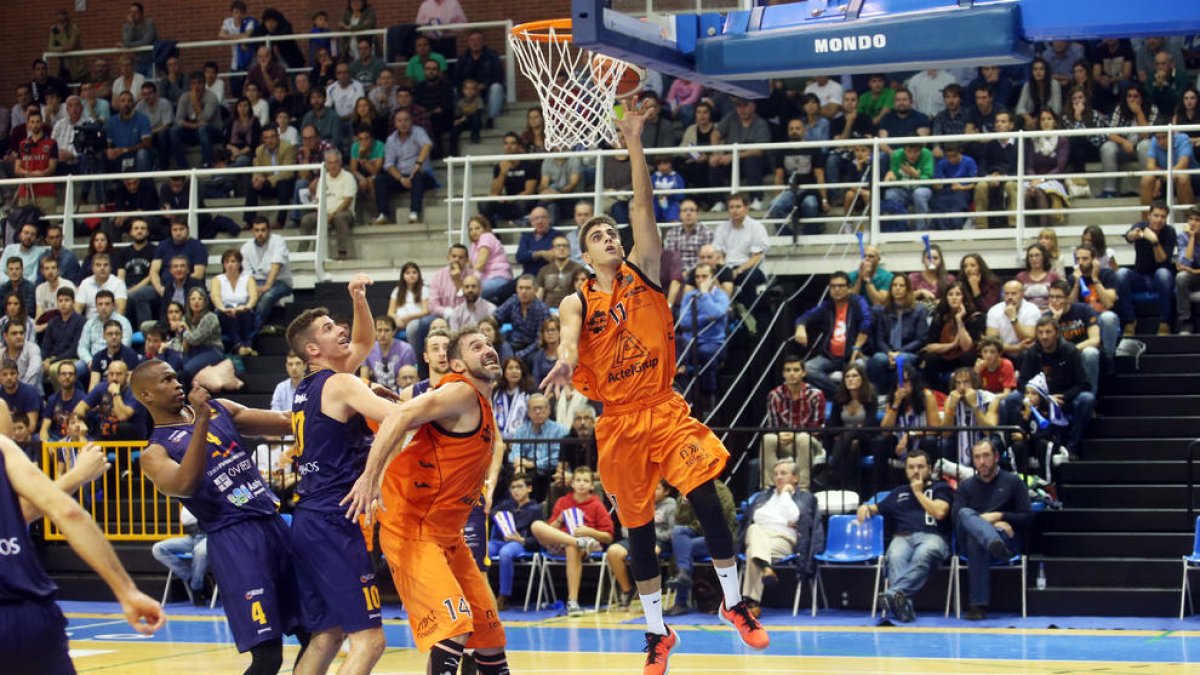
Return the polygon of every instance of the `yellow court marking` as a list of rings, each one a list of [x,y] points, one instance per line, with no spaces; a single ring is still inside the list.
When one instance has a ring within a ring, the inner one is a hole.
[[[837,658],[760,655],[698,655],[680,654],[671,658],[672,672],[701,674],[738,673],[748,675],[969,675],[1078,675],[1102,673],[1106,675],[1200,675],[1200,665],[1159,663],[935,659],[887,658]],[[176,675],[183,669],[214,675],[241,675],[250,660],[228,645],[114,643],[104,642],[104,653],[92,653],[76,660],[77,672],[110,675]],[[513,672],[522,674],[599,675],[635,673],[641,666],[643,656],[629,653],[606,654],[601,664],[593,653],[509,652],[509,659]],[[425,675],[426,656],[410,649],[389,649],[373,672],[379,675]],[[297,648],[285,648],[285,673],[289,673]],[[77,649],[90,650],[102,643],[79,641]]]

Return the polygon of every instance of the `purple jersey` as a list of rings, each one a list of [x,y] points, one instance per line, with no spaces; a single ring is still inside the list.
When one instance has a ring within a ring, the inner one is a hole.
[[[0,604],[24,601],[49,599],[57,589],[40,564],[28,533],[28,528],[21,511],[18,497],[8,480],[4,455],[0,452]]]
[[[210,535],[221,529],[246,520],[276,514],[278,505],[278,500],[261,477],[256,463],[246,452],[244,443],[228,411],[215,400],[210,402],[212,417],[209,424],[207,457],[204,477],[194,495],[180,500],[196,517],[201,529]],[[163,446],[173,461],[182,462],[193,434],[193,423],[156,426],[150,436],[149,443]]]
[[[296,441],[295,461],[299,475],[297,508],[343,514],[346,509],[338,504],[350,491],[354,483],[364,470],[373,435],[364,418],[357,413],[344,423],[329,417],[321,411],[323,387],[330,377],[336,374],[333,370],[324,369],[309,373],[301,380],[293,397],[292,425]]]

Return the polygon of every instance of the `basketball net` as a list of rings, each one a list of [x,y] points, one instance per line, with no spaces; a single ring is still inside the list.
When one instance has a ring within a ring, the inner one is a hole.
[[[573,45],[570,32],[570,19],[528,23],[514,27],[509,37],[510,45],[524,74],[534,86],[541,104],[545,127],[546,150],[565,150],[596,147],[603,143],[617,146],[618,134],[613,122],[617,88],[629,65],[625,62],[600,56],[593,59],[593,52]]]

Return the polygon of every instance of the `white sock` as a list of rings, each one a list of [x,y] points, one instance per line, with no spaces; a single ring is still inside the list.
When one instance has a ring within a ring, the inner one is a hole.
[[[730,608],[742,601],[738,584],[736,562],[735,564],[725,568],[713,566],[722,588],[726,608]]]
[[[661,635],[667,635],[667,630],[663,620],[662,593],[660,590],[650,594],[639,594],[644,614],[648,632]]]

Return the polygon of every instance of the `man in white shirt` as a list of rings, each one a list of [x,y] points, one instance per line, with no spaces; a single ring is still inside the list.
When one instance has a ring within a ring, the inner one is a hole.
[[[289,377],[276,385],[272,398],[270,410],[275,411],[291,412],[292,408],[292,399],[299,384],[306,372],[306,367],[303,361],[293,352],[289,352],[285,361],[285,369]]]
[[[99,253],[94,255],[92,259],[93,275],[86,278],[79,284],[76,296],[76,311],[90,320],[97,315],[95,300],[96,293],[100,290],[108,290],[114,295],[117,312],[124,315],[127,301],[127,289],[124,281],[111,273],[111,262],[109,254]]]
[[[1024,299],[1024,288],[1022,282],[1010,279],[1003,287],[1003,302],[995,305],[988,310],[986,322],[986,335],[1001,339],[1005,356],[1013,360],[1033,343],[1036,326],[1041,314],[1036,305]]]
[[[759,221],[749,217],[746,198],[740,194],[733,194],[726,201],[731,219],[720,224],[715,231],[713,245],[724,254],[727,266],[732,270],[734,282],[739,288],[734,299],[748,307],[752,302],[758,286],[767,281],[760,265],[769,246],[767,231]]]
[[[17,257],[21,259],[23,264],[23,277],[31,283],[35,283],[38,270],[37,260],[48,247],[36,245],[37,235],[37,225],[32,223],[28,223],[22,226],[18,234],[18,241],[5,246],[0,256],[0,260],[8,261],[11,257]]]
[[[953,75],[945,71],[937,69],[928,69],[911,76],[906,85],[912,96],[914,109],[932,118],[945,109],[946,105],[944,101],[943,91],[947,85],[957,83]]]
[[[75,284],[69,280],[61,277],[59,273],[59,263],[57,259],[50,257],[40,259],[41,273],[45,280],[35,288],[35,319],[40,317],[45,311],[57,311],[57,293],[59,288],[66,287],[76,289]],[[39,334],[46,328],[47,323],[41,323],[36,326]]]
[[[259,326],[265,326],[274,305],[281,299],[292,293],[292,274],[289,264],[288,249],[281,236],[271,233],[268,221],[265,217],[259,216],[252,221],[251,231],[254,239],[244,243],[240,251],[243,257],[243,271],[256,280],[259,291],[259,299],[255,309]]]
[[[795,460],[785,459],[776,463],[772,469],[773,487],[758,493],[747,507],[746,525],[739,534],[747,562],[742,585],[742,594],[753,607],[759,603],[765,583],[773,586],[779,581],[771,563],[781,558],[795,554],[802,556],[797,566],[805,570],[806,559],[811,557],[815,530],[819,532],[819,520],[815,500],[808,491],[798,491],[798,474]]]
[[[326,107],[332,107],[335,113],[344,121],[348,120],[353,114],[355,103],[359,98],[365,96],[365,91],[361,82],[353,79],[349,63],[337,63],[335,71],[336,80],[328,85],[327,91]]]
[[[340,151],[332,149],[325,152],[325,166],[326,170],[321,186],[325,193],[328,223],[334,228],[336,247],[336,259],[345,260],[350,256],[350,230],[354,223],[355,202],[358,189],[356,180],[350,172],[343,170],[343,163]],[[317,223],[317,214],[309,210],[301,219],[301,233],[306,236],[314,234]]]
[[[813,94],[818,97],[820,104],[820,114],[827,118],[832,119],[841,115],[842,111],[841,105],[844,92],[844,88],[839,82],[832,80],[827,76],[821,75],[807,85],[804,90],[805,94]]]

